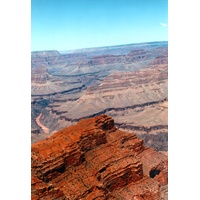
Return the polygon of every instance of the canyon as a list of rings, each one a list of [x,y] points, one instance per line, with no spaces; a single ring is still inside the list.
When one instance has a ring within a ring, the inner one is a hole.
[[[143,140],[138,138],[135,134],[122,131],[117,128],[113,119],[105,114],[91,118],[83,119],[74,125],[65,128],[44,139],[34,143],[31,148],[31,200],[45,200],[49,199],[60,200],[69,199],[73,200],[86,199],[110,199],[118,199],[125,200],[129,199],[138,200],[166,200],[168,195],[167,189],[168,183],[168,159],[166,155],[151,148],[147,147],[143,144]]]
[[[32,52],[31,59],[31,141],[34,143],[50,136],[61,129],[74,125],[82,119],[94,117],[103,114],[111,116],[115,121],[115,126],[121,130],[134,134],[143,139],[146,146],[167,153],[168,149],[168,49],[168,42],[153,42],[151,43],[145,43],[84,49],[65,52],[51,51],[46,51]]]

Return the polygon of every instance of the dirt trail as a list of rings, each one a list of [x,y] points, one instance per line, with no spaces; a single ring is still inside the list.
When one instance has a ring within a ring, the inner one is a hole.
[[[44,132],[45,133],[49,133],[49,129],[43,125],[40,121],[40,119],[42,115],[42,113],[40,113],[40,114],[36,119],[36,123],[39,124],[37,125],[41,127]]]

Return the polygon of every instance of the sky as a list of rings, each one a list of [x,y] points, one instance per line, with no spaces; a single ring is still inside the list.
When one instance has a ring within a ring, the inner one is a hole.
[[[52,50],[56,50],[60,51],[94,47],[108,46],[134,43],[160,41],[168,41],[168,0],[31,0],[31,51]]]

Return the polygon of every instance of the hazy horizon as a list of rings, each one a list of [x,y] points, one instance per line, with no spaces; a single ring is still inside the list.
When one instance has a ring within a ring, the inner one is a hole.
[[[89,49],[87,50],[91,49],[106,48],[113,47],[117,47],[129,45],[138,45],[142,44],[141,45],[152,43],[168,43],[168,41],[150,41],[148,42],[143,42],[135,43],[121,44],[106,46],[100,46],[92,47],[80,48],[76,49],[62,50],[52,49],[38,50],[30,51],[32,52],[36,52],[51,51],[66,52],[68,51],[69,52],[80,50]]]

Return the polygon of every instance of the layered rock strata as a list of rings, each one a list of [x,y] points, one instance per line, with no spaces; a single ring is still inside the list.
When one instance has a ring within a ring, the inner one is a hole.
[[[78,124],[61,130],[44,140],[33,144],[31,150],[32,181],[31,183],[32,199],[50,199],[54,200],[69,199],[73,200],[86,199],[90,200],[95,199],[144,199],[148,200],[152,199],[156,200],[160,199],[163,195],[161,191],[163,186],[167,187],[167,173],[168,169],[166,156],[150,148],[146,148],[143,144],[143,141],[134,134],[120,131],[114,125],[114,120],[110,117],[106,115],[102,115],[93,118],[81,120]]]
[[[62,54],[56,51],[32,52],[32,111],[31,113],[32,125],[31,129],[32,143],[40,140],[67,126],[77,123],[80,119],[93,117],[101,114],[105,114],[113,117],[116,123],[116,126],[122,130],[129,131],[144,139],[145,146],[146,145],[160,151],[168,151],[168,46],[164,41],[159,43],[136,44],[99,48],[84,49]]]

